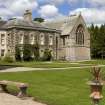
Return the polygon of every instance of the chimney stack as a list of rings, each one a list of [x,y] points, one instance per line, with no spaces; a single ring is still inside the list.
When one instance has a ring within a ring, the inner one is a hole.
[[[31,10],[26,10],[24,14],[24,19],[28,21],[32,21],[32,14]]]

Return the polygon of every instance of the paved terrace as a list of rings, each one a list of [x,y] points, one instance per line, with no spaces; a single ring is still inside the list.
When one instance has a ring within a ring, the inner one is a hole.
[[[8,94],[4,93],[0,93],[0,105],[47,105],[45,104],[39,103],[32,100],[31,98],[23,100],[19,98],[18,98],[15,96]]]

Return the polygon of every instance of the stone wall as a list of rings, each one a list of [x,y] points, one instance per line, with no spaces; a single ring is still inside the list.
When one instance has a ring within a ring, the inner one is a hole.
[[[7,40],[6,42],[7,36],[7,32],[3,31],[0,31],[0,56],[2,56],[1,52],[2,53],[1,51],[4,50],[4,57],[6,55],[7,51]],[[4,38],[2,39],[1,36],[4,35]],[[5,44],[2,44],[2,40],[3,40],[3,43]]]
[[[20,46],[22,50],[23,44],[35,44],[38,43],[40,50],[39,48],[40,54],[41,58],[42,57],[45,49],[50,49],[52,51],[52,55],[54,59],[58,58],[57,54],[58,55],[60,55],[56,53],[59,53],[57,49],[56,51],[56,46],[60,47],[58,46],[60,45],[57,45],[56,44],[56,37],[58,37],[58,43],[59,44],[59,34],[52,32],[40,31],[34,30],[30,30],[16,29],[12,29],[8,31],[7,30],[7,35],[5,36],[7,36],[6,40],[7,44],[6,43],[6,48],[4,48],[8,51],[5,53],[9,53],[11,56],[15,57],[15,49],[16,45],[20,45]],[[44,45],[41,45],[41,41],[39,40],[41,40],[41,36],[39,35],[43,34],[44,36]],[[50,36],[52,36],[52,44],[51,46],[49,41],[51,40],[49,40]],[[33,43],[31,41],[33,35],[34,38]],[[23,37],[23,42],[21,42],[21,38]]]
[[[72,31],[70,33],[65,39],[66,39],[65,42],[65,46],[63,46],[63,42],[62,38],[66,36],[65,35],[63,36],[62,37],[60,42],[61,46],[60,45],[61,49],[61,52],[59,53],[60,55],[60,59],[64,58],[64,59],[69,61],[74,60],[90,60],[91,59],[90,56],[90,35],[88,31],[85,23],[82,17],[78,18],[77,22],[74,27]],[[82,24],[84,29],[84,44],[82,45],[77,45],[76,42],[76,33],[77,27],[81,24]]]
[[[42,57],[45,49],[50,49],[52,52],[53,59],[64,59],[69,61],[74,60],[90,60],[90,35],[88,31],[85,23],[82,17],[79,17],[77,21],[73,28],[73,30],[67,35],[61,35],[60,33],[56,32],[38,30],[28,29],[22,29],[18,28],[10,29],[6,31],[1,31],[0,34],[3,33],[5,34],[5,46],[1,46],[1,44],[0,43],[1,48],[0,46],[1,50],[3,47],[5,50],[5,55],[9,53],[11,56],[15,57],[15,49],[16,45],[20,45],[20,46],[22,50],[23,45],[26,44],[34,44],[38,43],[39,47],[40,56]],[[82,45],[77,45],[76,42],[76,31],[77,27],[81,24],[82,24],[84,28],[84,44]],[[65,46],[63,43],[63,38],[65,38]],[[52,42],[50,42],[51,40],[52,37]],[[0,49],[0,53],[1,55],[1,51]],[[43,41],[42,43],[40,42]]]

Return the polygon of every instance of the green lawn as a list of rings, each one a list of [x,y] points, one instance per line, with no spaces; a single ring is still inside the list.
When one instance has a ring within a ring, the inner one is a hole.
[[[36,98],[35,99],[35,100],[40,101],[49,105],[91,105],[89,96],[90,94],[90,89],[88,85],[86,84],[88,80],[92,79],[90,74],[89,69],[69,69],[71,70],[67,70],[55,71],[57,70],[51,71],[41,71],[27,72],[9,73],[0,73],[0,80],[6,80],[19,81],[29,83],[30,86],[29,87],[28,94]],[[102,103],[102,105],[104,105],[105,101],[103,98]],[[105,93],[104,91],[104,95],[105,97]],[[105,69],[104,67],[103,70]],[[105,92],[105,89],[104,90]]]
[[[4,65],[15,66],[30,67],[37,68],[58,68],[73,67],[87,66],[91,65],[89,66],[94,65],[105,65],[105,60],[91,60],[93,61],[88,61],[74,62],[59,61],[47,62],[34,62],[36,61],[28,62],[17,62],[9,63],[1,61],[0,60],[0,65]]]
[[[85,63],[87,64],[83,64],[80,62],[81,63],[77,62],[34,62],[36,61],[30,62],[19,62],[9,63],[0,61],[0,65],[10,65],[15,66],[13,65],[18,66],[27,67],[40,68],[59,68],[72,67],[85,66],[90,65],[92,64]]]
[[[90,61],[78,62],[82,64],[82,63],[87,64],[100,65],[98,64],[103,65],[105,65],[105,60],[93,60],[91,61]]]

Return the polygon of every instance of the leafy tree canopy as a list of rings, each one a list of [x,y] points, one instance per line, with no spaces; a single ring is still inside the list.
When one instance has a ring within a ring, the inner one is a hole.
[[[101,59],[105,58],[105,25],[101,25],[100,27],[96,26],[95,26],[92,24],[89,28],[91,43],[91,54],[93,58],[103,58]]]
[[[41,23],[45,21],[46,20],[40,17],[37,18],[33,18],[35,19],[33,20]]]

